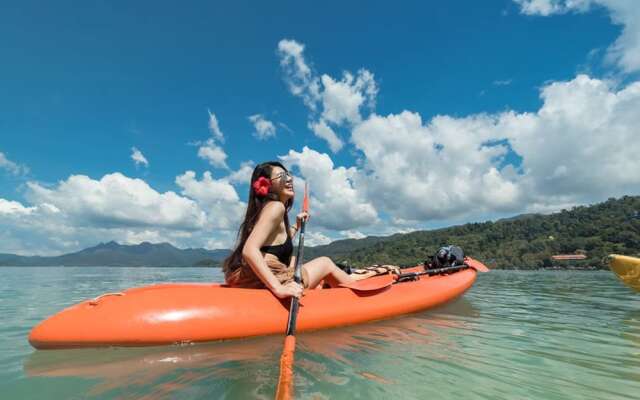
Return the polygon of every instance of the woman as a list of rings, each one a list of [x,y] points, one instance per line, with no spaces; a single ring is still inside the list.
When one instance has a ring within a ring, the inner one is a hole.
[[[295,227],[289,227],[288,212],[292,206],[294,197],[293,177],[280,162],[271,161],[257,165],[252,174],[248,204],[244,220],[240,227],[238,243],[231,255],[225,260],[223,267],[227,284],[234,287],[257,288],[269,288],[277,298],[300,297],[304,288],[315,288],[322,280],[332,286],[347,283],[374,275],[380,271],[369,271],[356,277],[348,274],[339,268],[327,257],[320,257],[304,264],[301,269],[302,285],[296,283],[293,278],[295,262],[293,255],[293,238],[300,228],[303,219],[308,219],[309,215],[303,212],[297,215]]]

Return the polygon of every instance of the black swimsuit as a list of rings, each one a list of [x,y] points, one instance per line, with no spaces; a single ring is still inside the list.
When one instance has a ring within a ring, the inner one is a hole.
[[[291,237],[290,238],[288,234],[286,241],[282,244],[278,245],[266,246],[261,246],[260,251],[274,255],[278,258],[278,260],[288,266],[290,262],[293,251],[293,245]]]

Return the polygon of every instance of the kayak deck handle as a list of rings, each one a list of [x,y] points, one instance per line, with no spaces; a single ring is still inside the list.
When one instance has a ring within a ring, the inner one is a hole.
[[[102,298],[109,296],[124,296],[124,293],[120,292],[113,292],[111,293],[106,293],[96,297],[89,301],[89,305],[96,306]]]

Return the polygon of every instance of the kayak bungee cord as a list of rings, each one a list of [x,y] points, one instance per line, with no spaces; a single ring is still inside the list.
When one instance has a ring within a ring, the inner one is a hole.
[[[295,333],[297,316],[299,307],[299,299],[296,297],[291,297],[291,301],[286,333],[282,354],[280,360],[280,373],[275,398],[279,400],[283,400],[292,398],[293,388],[293,367],[296,342]],[[301,268],[303,255],[306,218],[302,219],[294,273],[294,279],[296,283],[301,284]],[[308,189],[308,184],[305,184],[303,203],[303,212],[308,213],[309,208]]]

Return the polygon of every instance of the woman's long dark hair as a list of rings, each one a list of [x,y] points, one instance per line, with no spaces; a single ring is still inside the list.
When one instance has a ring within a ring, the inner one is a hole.
[[[253,183],[261,177],[265,177],[270,180],[273,167],[280,167],[287,173],[287,169],[280,162],[274,161],[269,161],[257,165],[253,171],[249,187],[249,195],[247,209],[244,219],[240,227],[237,237],[236,245],[230,256],[226,258],[223,264],[223,271],[225,276],[240,267],[244,262],[242,258],[242,254],[243,248],[258,219],[261,211],[268,201],[278,201],[276,193],[268,193],[267,196],[256,196],[255,192],[253,188]],[[288,200],[285,206],[285,213],[284,218],[287,235],[289,235],[289,226],[288,213],[293,203],[293,198]]]

